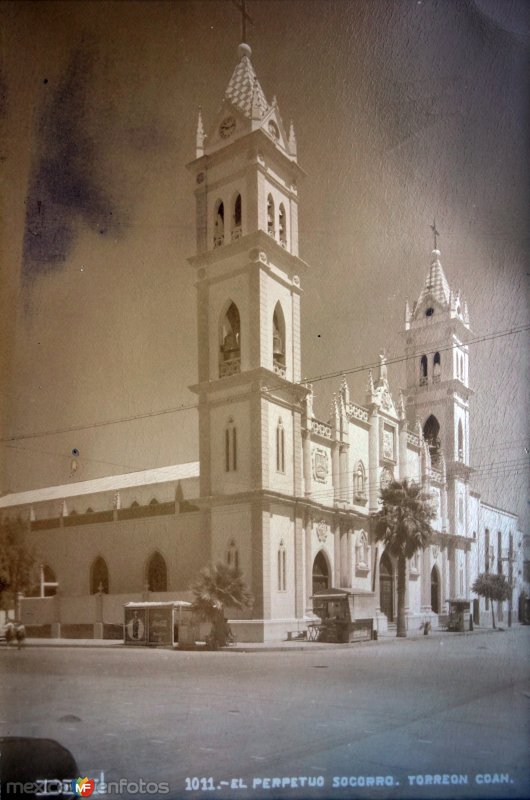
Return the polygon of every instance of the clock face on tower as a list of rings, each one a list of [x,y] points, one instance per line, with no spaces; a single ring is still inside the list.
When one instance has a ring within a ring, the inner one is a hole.
[[[235,129],[236,125],[236,121],[233,117],[229,116],[222,121],[219,128],[219,133],[221,137],[225,139],[230,137],[233,133]]]

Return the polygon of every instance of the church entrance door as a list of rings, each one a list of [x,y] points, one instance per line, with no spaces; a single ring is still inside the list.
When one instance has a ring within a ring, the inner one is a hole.
[[[380,577],[379,581],[380,591],[380,606],[381,610],[387,617],[390,622],[394,620],[394,581],[392,564],[388,554],[383,553],[380,562]]]
[[[316,556],[314,561],[312,573],[312,591],[314,595],[318,591],[325,590],[330,588],[330,584],[329,569],[327,561],[322,551],[319,551]]]
[[[440,583],[438,570],[436,566],[433,566],[431,573],[431,608],[434,613],[438,614],[440,613],[439,592],[439,587]]]

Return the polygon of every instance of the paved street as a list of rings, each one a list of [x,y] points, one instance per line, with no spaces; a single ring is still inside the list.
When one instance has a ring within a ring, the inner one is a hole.
[[[520,798],[530,796],[528,753],[530,690],[528,659],[530,628],[495,633],[451,634],[407,640],[388,640],[335,649],[271,652],[180,652],[115,648],[29,647],[21,652],[0,648],[3,701],[0,735],[54,738],[72,751],[83,776],[104,777],[105,781],[167,781],[171,798],[206,796],[245,798],[444,798]]]

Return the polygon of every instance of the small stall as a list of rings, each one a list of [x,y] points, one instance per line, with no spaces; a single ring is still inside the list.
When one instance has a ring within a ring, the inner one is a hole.
[[[449,608],[448,630],[454,632],[463,632],[468,630],[472,630],[471,615],[470,611],[471,603],[469,600],[456,599],[452,600],[448,600]]]
[[[129,602],[124,605],[124,641],[126,645],[140,646],[193,647],[195,643],[196,626],[194,622],[190,603],[185,601],[147,601],[143,602]]]
[[[373,636],[373,619],[356,619],[355,614],[355,598],[353,593],[346,590],[330,588],[325,590],[318,591],[312,596],[314,613],[320,618],[321,622],[308,628],[308,638],[324,642],[332,642],[345,643],[371,640]]]

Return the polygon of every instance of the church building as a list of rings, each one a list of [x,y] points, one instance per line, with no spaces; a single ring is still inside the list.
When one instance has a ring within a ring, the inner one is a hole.
[[[396,618],[396,562],[374,538],[372,516],[380,507],[380,489],[393,479],[410,478],[432,493],[437,512],[432,543],[409,562],[405,613],[411,630],[428,620],[435,626],[449,599],[471,599],[476,624],[491,624],[491,607],[471,594],[470,587],[479,572],[503,572],[513,580],[513,617],[522,587],[522,537],[515,515],[485,504],[472,486],[473,472],[470,466],[470,314],[464,298],[449,286],[436,244],[417,300],[405,313],[406,388],[400,393],[391,392],[384,352],[360,402],[353,401],[345,378],[331,400],[330,418],[321,421],[314,414],[312,386],[302,382],[301,347],[302,286],[308,266],[299,256],[298,206],[301,171],[293,125],[285,126],[275,98],[267,100],[252,64],[250,46],[242,44],[219,111],[206,136],[201,114],[198,121],[195,159],[187,166],[194,178],[196,209],[196,252],[188,260],[196,272],[198,336],[198,376],[192,388],[198,403],[199,461],[12,494],[0,498],[0,514],[29,520],[29,537],[41,564],[39,586],[20,604],[29,631],[58,636],[104,636],[123,621],[123,604],[134,600],[190,599],[189,587],[202,567],[222,560],[240,567],[254,598],[253,608],[234,614],[231,624],[239,641],[264,641],[284,638],[289,630],[302,630],[312,614],[314,592],[323,589],[343,589],[352,594],[355,617],[372,619],[375,630],[386,631]],[[499,605],[499,620],[508,620],[512,603]]]

